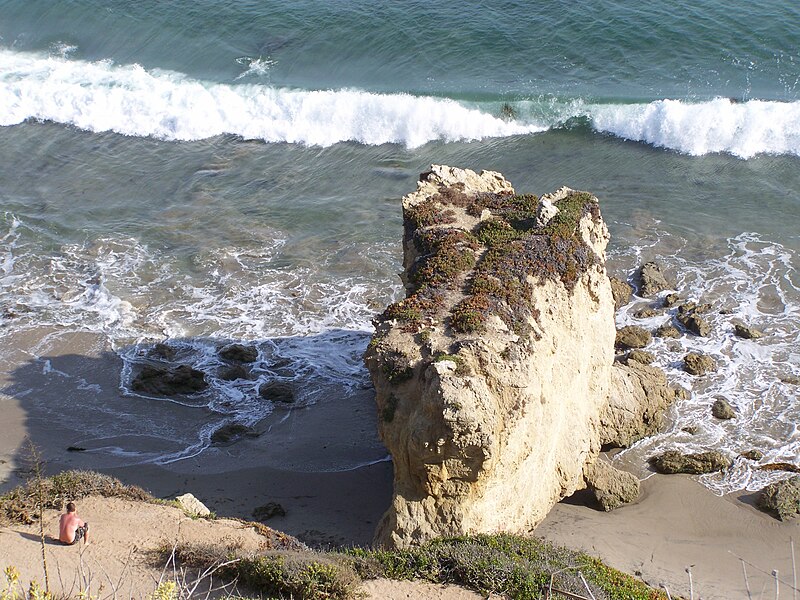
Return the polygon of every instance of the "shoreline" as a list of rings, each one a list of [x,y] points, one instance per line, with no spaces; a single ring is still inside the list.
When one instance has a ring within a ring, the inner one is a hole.
[[[78,402],[102,389],[101,402],[130,403],[118,390],[119,361],[105,349],[99,335],[50,331],[35,346],[51,363],[53,370],[45,373],[17,348],[4,354],[0,395],[4,417],[0,425],[1,491],[5,491],[20,481],[17,462],[24,453],[20,444],[28,435],[41,450],[48,473],[75,468],[96,470],[142,487],[157,496],[169,498],[190,491],[218,515],[251,519],[254,508],[276,501],[287,513],[264,521],[268,525],[316,546],[370,545],[375,527],[391,501],[393,470],[378,439],[374,403],[371,390],[356,391],[346,402],[340,399],[286,412],[276,410],[263,425],[268,433],[209,450],[196,457],[165,465],[97,465],[97,453],[65,451],[82,433],[45,420],[28,402],[33,393],[40,402],[57,402],[68,396]],[[689,595],[686,567],[692,565],[695,597],[709,600],[747,598],[739,555],[768,574],[747,566],[752,590],[775,584],[768,572],[777,568],[785,580],[791,581],[790,539],[800,536],[800,526],[796,522],[782,523],[754,508],[746,492],[719,497],[689,477],[652,475],[643,481],[641,498],[635,503],[605,514],[580,503],[580,495],[558,503],[532,535],[595,555],[611,566],[639,576],[655,587],[665,582],[673,594]]]

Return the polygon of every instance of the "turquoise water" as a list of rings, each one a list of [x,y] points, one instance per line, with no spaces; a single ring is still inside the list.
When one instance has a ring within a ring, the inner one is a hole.
[[[370,385],[360,359],[375,313],[400,294],[400,198],[431,163],[500,170],[522,191],[543,193],[564,185],[595,192],[612,233],[609,268],[623,277],[644,260],[663,259],[687,297],[704,299],[733,314],[713,313],[714,339],[682,339],[680,352],[656,343],[659,361],[674,382],[695,388],[693,398],[675,408],[671,430],[626,454],[634,466],[662,447],[763,449],[769,460],[795,461],[799,449],[797,387],[783,380],[800,374],[800,278],[798,274],[800,187],[800,9],[795,2],[770,2],[768,7],[711,1],[643,6],[635,2],[536,3],[495,2],[489,7],[457,2],[369,4],[349,2],[46,2],[0,1],[0,326],[0,338],[20,340],[20,333],[45,328],[97,332],[122,356],[121,392],[130,396],[129,375],[147,345],[165,339],[181,347],[194,365],[213,375],[219,339],[258,343],[265,366],[255,380],[212,381],[201,425],[169,431],[176,449],[155,457],[138,447],[135,439],[155,434],[147,421],[108,432],[115,445],[88,436],[77,441],[110,461],[174,462],[207,448],[212,429],[226,422],[256,423],[271,410],[255,398],[258,385],[275,378],[295,385],[301,403],[312,404]],[[713,353],[723,366],[719,374],[696,382],[680,371],[680,356],[691,347]],[[741,463],[726,477],[705,482],[719,491],[757,487],[768,478]],[[735,422],[715,423],[706,410],[716,394],[726,396],[742,415]],[[769,333],[762,342],[738,342],[731,333],[732,318],[743,319]],[[645,302],[638,299],[618,316],[620,324],[643,322],[633,315]],[[31,413],[44,419],[58,408],[31,403]],[[268,369],[269,357],[289,361],[289,372]],[[680,431],[689,424],[703,425],[694,438]],[[5,395],[35,397],[15,387]],[[316,347],[284,340],[315,340]]]

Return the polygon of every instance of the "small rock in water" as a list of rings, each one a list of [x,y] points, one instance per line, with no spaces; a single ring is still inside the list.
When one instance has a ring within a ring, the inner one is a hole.
[[[781,381],[786,384],[800,386],[800,378],[799,376],[791,375],[787,375],[789,376],[785,376],[781,377]]]
[[[267,520],[277,516],[283,517],[287,514],[285,508],[279,503],[273,502],[269,502],[264,505],[255,508],[252,513],[253,518],[259,521]]]
[[[281,403],[288,404],[293,403],[295,399],[291,386],[287,384],[279,382],[270,382],[259,385],[259,394],[262,398]]]
[[[695,425],[692,425],[684,427],[680,430],[682,431],[689,434],[690,435],[695,435],[700,431],[700,427]]]
[[[780,520],[784,521],[797,515],[800,511],[800,477],[795,476],[788,479],[770,484],[761,490],[760,494],[756,501],[756,505],[762,510],[766,512],[770,512]]]
[[[642,319],[650,318],[655,316],[659,313],[657,311],[651,308],[645,308],[636,312],[634,315],[635,318]]]
[[[674,306],[680,302],[680,296],[676,293],[669,293],[664,297],[663,302],[663,306],[666,308],[670,308]]]
[[[677,385],[674,389],[675,397],[677,399],[683,400],[687,400],[691,398],[691,392],[685,388]]]
[[[258,350],[254,347],[235,343],[224,346],[219,352],[219,356],[224,359],[237,362],[248,363],[255,362],[258,357]]]
[[[734,331],[735,335],[741,338],[748,339],[757,339],[763,337],[764,333],[759,330],[740,323],[734,323]]]
[[[713,416],[719,419],[726,420],[735,419],[736,414],[733,408],[727,400],[723,397],[718,397],[712,405],[711,410]]]
[[[778,462],[774,463],[770,463],[759,466],[759,470],[768,471],[784,471],[789,472],[800,473],[800,467],[792,463],[782,462]]]
[[[757,449],[751,449],[741,453],[740,456],[748,460],[756,461],[760,460],[764,457],[764,453]]]
[[[642,364],[649,365],[655,360],[655,356],[651,353],[643,350],[635,349],[630,352],[626,357],[626,361],[634,361]]]
[[[633,287],[620,279],[615,277],[610,277],[611,288],[616,310],[630,301],[633,291]]]
[[[665,338],[680,338],[681,334],[679,330],[668,322],[657,328],[654,334],[656,337]]]
[[[703,375],[709,372],[713,372],[717,370],[717,365],[715,360],[711,356],[693,352],[689,352],[684,358],[684,369],[689,373],[693,375]]]
[[[217,374],[219,378],[225,381],[233,381],[241,379],[249,379],[250,373],[246,368],[239,364],[229,365],[221,367]]]
[[[650,332],[641,327],[635,326],[625,326],[617,331],[615,344],[621,348],[629,348],[631,349],[642,348],[649,344],[652,338]]]
[[[165,396],[170,396],[178,394],[191,394],[205,390],[208,386],[203,372],[192,368],[187,365],[180,365],[174,368],[159,366],[145,365],[136,377],[132,380],[131,386],[134,391]]]
[[[211,435],[211,443],[221,445],[231,443],[243,437],[257,437],[259,434],[251,428],[239,423],[228,423],[215,430]]]
[[[659,473],[668,474],[684,473],[689,474],[700,474],[721,471],[728,468],[732,465],[732,459],[718,451],[710,451],[693,454],[684,454],[678,451],[672,450],[652,458],[650,462]]]
[[[672,287],[665,277],[659,264],[655,262],[648,262],[643,265],[638,275],[639,283],[639,291],[641,296],[648,297],[653,296],[664,290],[669,289]]]
[[[707,337],[711,331],[711,325],[703,318],[693,313],[689,314],[679,314],[677,318],[687,329],[696,335],[703,337]]]
[[[167,344],[163,343],[156,343],[151,349],[149,354],[151,357],[164,359],[165,360],[170,361],[174,360],[177,353],[177,350],[173,347]]]

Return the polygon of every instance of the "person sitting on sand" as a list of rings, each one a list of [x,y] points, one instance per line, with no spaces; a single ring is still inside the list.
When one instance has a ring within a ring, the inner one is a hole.
[[[83,539],[85,544],[89,544],[88,534],[89,524],[85,522],[77,515],[75,503],[69,502],[66,506],[66,513],[60,516],[59,531],[59,540],[66,545],[71,545],[76,543]]]

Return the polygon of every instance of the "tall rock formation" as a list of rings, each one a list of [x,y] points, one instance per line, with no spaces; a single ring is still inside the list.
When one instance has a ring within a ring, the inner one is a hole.
[[[614,374],[614,300],[605,268],[605,250],[609,237],[595,196],[565,188],[547,196],[518,195],[500,173],[470,171],[435,165],[420,177],[417,190],[403,199],[405,299],[389,306],[376,320],[376,332],[365,356],[377,393],[380,433],[394,460],[394,498],[377,529],[375,543],[400,548],[440,535],[501,531],[527,532],[537,525],[557,501],[590,483],[597,469],[590,469],[604,442],[637,438],[636,420],[651,428],[656,417],[630,394],[643,391],[636,371]],[[625,415],[610,414],[610,395]]]

